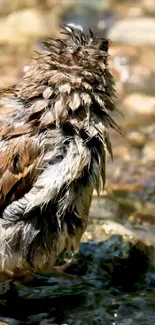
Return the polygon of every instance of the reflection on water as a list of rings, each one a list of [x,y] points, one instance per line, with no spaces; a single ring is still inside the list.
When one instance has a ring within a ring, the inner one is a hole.
[[[117,94],[117,106],[124,112],[124,118],[117,116],[124,133],[124,138],[112,133],[112,138],[114,157],[113,163],[108,156],[106,189],[99,200],[95,193],[90,212],[90,222],[87,230],[83,237],[80,253],[75,256],[66,256],[64,261],[69,263],[65,270],[65,274],[50,274],[46,276],[34,276],[33,280],[26,284],[8,280],[1,284],[0,291],[0,313],[2,324],[33,324],[104,325],[140,325],[155,324],[155,285],[154,262],[155,227],[155,125],[155,2],[151,0],[129,1],[114,0],[90,1],[61,1],[21,0],[12,2],[0,0],[0,27],[1,31],[0,38],[0,88],[16,83],[21,76],[23,70],[28,68],[30,52],[41,46],[40,39],[46,36],[59,36],[59,23],[72,23],[82,25],[85,30],[92,29],[98,34],[112,38],[110,53],[110,68],[115,77]]]

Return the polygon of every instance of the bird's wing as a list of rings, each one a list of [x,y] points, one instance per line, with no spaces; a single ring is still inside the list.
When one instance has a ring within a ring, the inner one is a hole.
[[[3,209],[11,202],[18,199],[28,192],[39,173],[40,149],[33,135],[30,131],[30,125],[25,123],[18,123],[18,121],[15,122],[13,115],[16,110],[16,105],[9,106],[5,105],[1,105],[0,108],[0,209]]]

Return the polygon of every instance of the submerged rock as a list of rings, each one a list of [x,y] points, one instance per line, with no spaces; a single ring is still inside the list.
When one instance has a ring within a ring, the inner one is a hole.
[[[131,301],[132,290],[136,290],[144,284],[146,273],[152,262],[153,248],[145,244],[135,237],[131,231],[120,225],[115,223],[107,224],[103,226],[106,240],[103,241],[103,236],[94,241],[81,244],[80,250],[72,263],[66,267],[65,274],[61,275],[56,274],[42,275],[35,276],[33,280],[25,285],[15,281],[8,281],[3,284],[3,289],[0,294],[0,319],[4,320],[10,320],[9,324],[25,324],[44,325],[50,324],[61,325],[59,324],[79,325],[84,324],[89,325],[111,325],[115,320],[116,314],[123,320],[126,301]],[[154,280],[147,279],[150,286]],[[137,314],[131,316],[137,318]],[[15,319],[15,323],[11,322]]]

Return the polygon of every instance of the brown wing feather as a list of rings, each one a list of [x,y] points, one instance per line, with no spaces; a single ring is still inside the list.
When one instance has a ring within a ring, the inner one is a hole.
[[[7,126],[4,117],[4,124],[1,118],[0,133],[1,137],[0,144],[0,208],[2,209],[11,202],[18,199],[28,192],[32,185],[34,181],[40,172],[39,164],[41,160],[40,151],[35,142],[33,138],[28,132],[28,128],[26,125],[22,127]]]

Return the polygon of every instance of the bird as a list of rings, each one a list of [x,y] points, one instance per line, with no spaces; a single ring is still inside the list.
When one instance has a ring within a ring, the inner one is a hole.
[[[43,40],[43,48],[33,55],[30,65],[26,70],[18,84],[0,92],[0,273],[5,272],[14,276],[19,272],[25,271],[39,273],[49,272],[56,263],[61,253],[65,252],[75,254],[79,249],[81,238],[86,229],[88,222],[89,210],[94,190],[99,194],[104,189],[106,178],[106,158],[108,151],[112,157],[112,147],[110,139],[110,128],[120,133],[122,131],[111,115],[118,110],[115,103],[116,96],[113,77],[108,66],[109,48],[110,43],[108,39],[95,36],[91,30],[86,34],[82,29],[68,25],[62,25],[62,31],[63,37],[58,39],[50,38]]]

